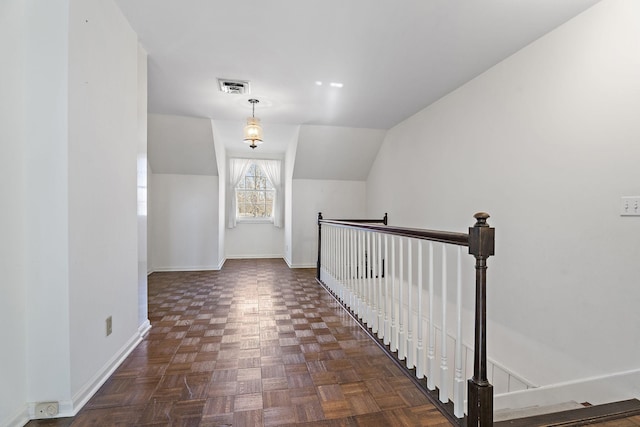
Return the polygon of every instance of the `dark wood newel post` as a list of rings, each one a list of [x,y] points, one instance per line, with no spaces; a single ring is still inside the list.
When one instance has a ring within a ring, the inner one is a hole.
[[[318,244],[317,265],[317,279],[320,280],[321,260],[321,220],[323,219],[322,214],[320,211],[318,214]]]
[[[486,329],[486,274],[488,257],[494,255],[495,241],[495,229],[487,225],[488,213],[481,212],[474,215],[477,221],[474,227],[469,227],[469,253],[475,257],[476,281],[475,328],[474,375],[468,382],[468,412],[467,427],[489,427],[493,425],[493,387],[489,382],[487,376]]]

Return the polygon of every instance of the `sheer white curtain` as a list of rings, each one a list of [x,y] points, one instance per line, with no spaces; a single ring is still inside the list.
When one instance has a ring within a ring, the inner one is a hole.
[[[236,188],[240,181],[246,174],[253,161],[248,159],[233,158],[229,160],[229,179],[226,193],[227,201],[227,216],[228,228],[234,228],[236,225],[237,197],[236,192]]]
[[[273,224],[277,227],[282,227],[283,221],[283,197],[281,173],[281,160],[255,160],[255,162],[263,171],[271,183],[275,190],[273,212]]]

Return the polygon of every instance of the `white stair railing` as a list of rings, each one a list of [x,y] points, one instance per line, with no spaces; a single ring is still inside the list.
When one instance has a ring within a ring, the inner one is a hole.
[[[487,214],[476,214],[478,221],[468,234],[397,228],[373,224],[368,220],[325,220],[319,215],[319,243],[318,280],[376,337],[410,370],[415,369],[415,376],[419,379],[426,377],[426,389],[438,390],[437,399],[444,404],[452,401],[454,418],[462,419],[469,413],[468,426],[490,426],[488,407],[492,408],[492,389],[486,377],[486,323],[478,330],[478,323],[485,316],[486,258],[493,254],[493,229],[486,225]],[[470,285],[463,275],[462,246],[467,246],[476,259],[476,286]],[[468,372],[466,359],[470,349],[474,356],[473,372]],[[480,359],[476,356],[475,348],[480,348]],[[474,306],[482,311],[478,316],[474,311]],[[467,400],[474,402],[467,411]],[[464,301],[475,301],[464,307]],[[482,300],[479,306],[478,293]]]

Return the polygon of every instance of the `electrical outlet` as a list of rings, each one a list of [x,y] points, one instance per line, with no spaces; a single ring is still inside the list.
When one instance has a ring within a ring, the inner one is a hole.
[[[625,196],[621,198],[621,207],[620,216],[640,216],[640,196]]]
[[[57,416],[59,412],[58,402],[39,402],[41,403],[36,403],[35,408],[35,415],[36,419],[51,418]]]
[[[112,316],[110,316],[106,318],[106,336],[109,336],[112,332]]]

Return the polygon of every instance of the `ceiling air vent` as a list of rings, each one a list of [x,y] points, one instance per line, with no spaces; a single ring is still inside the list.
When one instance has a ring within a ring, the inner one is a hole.
[[[250,83],[247,81],[236,80],[224,79],[218,79],[219,87],[221,91],[227,93],[232,94],[236,94],[245,95],[250,93]]]

